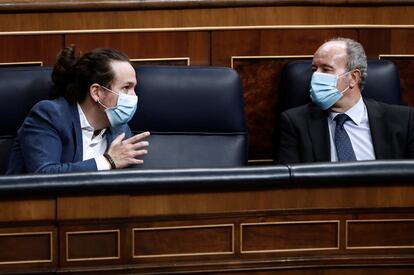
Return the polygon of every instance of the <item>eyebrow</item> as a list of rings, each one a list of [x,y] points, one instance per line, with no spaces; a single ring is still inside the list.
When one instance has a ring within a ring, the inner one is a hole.
[[[136,85],[137,82],[134,82],[128,81],[123,84],[124,85]]]

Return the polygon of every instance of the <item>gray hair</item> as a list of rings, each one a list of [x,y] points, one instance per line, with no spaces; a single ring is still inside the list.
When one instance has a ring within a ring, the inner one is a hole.
[[[347,71],[351,71],[355,69],[359,70],[361,74],[361,79],[359,83],[359,87],[362,92],[365,85],[367,76],[367,58],[363,47],[360,43],[348,38],[338,37],[340,38],[334,38],[329,40],[328,42],[333,41],[340,41],[345,42],[346,46],[347,54]]]

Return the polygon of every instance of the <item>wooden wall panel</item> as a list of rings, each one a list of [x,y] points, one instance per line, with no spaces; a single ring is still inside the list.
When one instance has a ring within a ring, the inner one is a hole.
[[[390,54],[405,54],[414,55],[414,28],[409,28],[411,29],[395,29],[391,30],[391,31],[390,42],[389,40],[391,51],[390,49]]]
[[[380,6],[376,7],[368,6],[355,6],[351,7],[337,6],[272,6],[266,7],[222,8],[197,9],[143,10],[105,11],[82,11],[78,12],[58,11],[47,13],[36,12],[20,13],[0,13],[0,32],[35,31],[56,31],[91,30],[125,29],[172,28],[213,27],[251,26],[310,25],[342,25],[346,24],[359,25],[369,24],[374,25],[401,25],[414,24],[414,6]]]
[[[46,221],[55,219],[56,211],[56,204],[54,199],[30,198],[23,198],[19,199],[9,199],[11,200],[4,199],[0,201],[0,220],[4,222],[18,222],[30,220],[31,221]]]
[[[63,35],[25,35],[21,36],[0,36],[0,63],[19,62],[26,62],[41,61],[45,65],[50,65],[54,64],[57,54],[63,45]]]
[[[160,32],[138,33],[117,33],[95,34],[73,34],[66,35],[65,41],[66,45],[74,44],[78,46],[81,51],[88,51],[94,48],[101,47],[111,47],[116,48],[127,53],[131,59],[162,58],[190,57],[190,65],[208,65],[210,62],[210,36],[209,32],[199,32]]]
[[[341,36],[357,39],[357,30],[353,29],[313,29],[261,30],[256,30],[213,31],[211,44],[212,50],[212,65],[231,66],[231,61],[230,57],[235,56],[268,56],[301,55],[312,55],[321,44],[329,38]]]
[[[357,32],[359,32],[359,37],[358,41],[364,46],[365,51],[368,58],[377,59],[380,54],[386,53],[390,53],[391,49],[391,29],[361,29]]]
[[[347,221],[347,248],[354,249],[386,249],[409,248],[414,248],[414,236],[412,233],[414,229],[414,220],[410,219],[411,220],[365,220]]]
[[[217,255],[234,254],[234,244],[233,225],[201,225],[199,226],[185,226],[163,227],[155,227],[133,228],[133,258],[139,258],[169,257],[184,256]]]
[[[241,230],[242,242],[242,253],[253,253],[276,252],[296,251],[325,250],[339,250],[339,221],[316,221],[308,222],[288,222],[264,223],[242,224]]]

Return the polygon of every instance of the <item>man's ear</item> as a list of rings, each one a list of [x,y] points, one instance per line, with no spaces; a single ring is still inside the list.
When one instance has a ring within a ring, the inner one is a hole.
[[[351,80],[349,85],[351,89],[356,86],[358,86],[361,80],[361,73],[359,69],[357,69],[353,70],[350,74],[351,76]]]
[[[94,102],[98,102],[98,101],[100,97],[101,89],[99,84],[95,83],[93,83],[89,88],[89,94],[91,98]]]

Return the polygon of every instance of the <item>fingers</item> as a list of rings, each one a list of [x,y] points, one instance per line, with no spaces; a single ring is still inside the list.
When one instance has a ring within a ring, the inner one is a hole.
[[[138,142],[132,145],[132,147],[135,151],[136,150],[147,147],[149,146],[149,142],[145,141],[140,141],[142,142]]]
[[[150,136],[150,132],[146,131],[148,132],[144,132],[133,136],[129,138],[124,140],[123,143],[125,143],[130,144],[130,143],[134,144],[138,142],[143,139],[148,138],[146,137]]]
[[[146,148],[149,146],[149,142],[143,140],[151,134],[148,132],[144,132],[124,140],[125,135],[124,133],[117,136],[113,141],[109,147],[108,152],[114,161],[117,168],[124,168],[130,165],[137,164],[142,164],[144,161],[141,159],[137,159],[137,157],[141,157],[147,154],[148,152]]]
[[[124,140],[125,134],[126,133],[122,133],[116,137],[113,141],[114,142],[111,142],[116,144],[122,142],[123,138]]]

